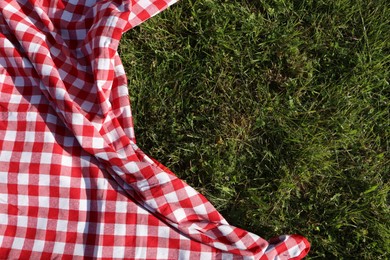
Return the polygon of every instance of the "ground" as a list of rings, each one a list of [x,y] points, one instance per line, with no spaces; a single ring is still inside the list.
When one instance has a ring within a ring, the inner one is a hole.
[[[126,33],[121,41],[119,51],[127,73],[138,144],[145,152],[158,160],[207,197],[231,224],[251,231],[266,238],[282,234],[298,233],[307,237],[313,246],[308,259],[390,259],[390,158],[389,154],[390,120],[390,68],[390,3],[386,0],[371,1],[257,0],[182,0],[159,15]]]

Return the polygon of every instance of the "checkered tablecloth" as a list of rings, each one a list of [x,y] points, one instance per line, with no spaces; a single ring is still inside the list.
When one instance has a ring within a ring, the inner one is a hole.
[[[308,241],[299,235],[285,235],[267,241],[254,234],[230,225],[204,197],[160,164],[143,153],[136,144],[128,95],[127,80],[117,49],[122,34],[171,5],[176,0],[0,0],[0,259],[114,259],[299,259],[304,257],[309,249]]]

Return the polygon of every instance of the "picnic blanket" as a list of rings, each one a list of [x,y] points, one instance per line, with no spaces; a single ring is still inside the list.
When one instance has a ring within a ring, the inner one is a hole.
[[[129,101],[126,76],[117,49],[122,34],[173,4],[176,0],[0,0],[0,259],[124,259],[300,259],[308,253],[309,243],[300,235],[283,235],[268,241],[252,233],[230,225],[204,197],[158,162],[144,154],[136,144]]]

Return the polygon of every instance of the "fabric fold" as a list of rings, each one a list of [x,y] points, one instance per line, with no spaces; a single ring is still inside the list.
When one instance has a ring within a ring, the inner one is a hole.
[[[306,239],[298,235],[282,236],[268,242],[259,236],[228,224],[207,199],[177,177],[165,167],[146,155],[136,144],[127,87],[127,79],[117,49],[122,34],[173,4],[176,0],[134,0],[130,1],[110,0],[43,0],[39,1],[19,0],[5,0],[0,2],[0,115],[2,120],[0,129],[0,258],[48,257],[52,259],[56,256],[77,257],[146,259],[206,259],[213,258],[234,259],[238,258],[259,259],[299,259],[305,256],[310,246]]]

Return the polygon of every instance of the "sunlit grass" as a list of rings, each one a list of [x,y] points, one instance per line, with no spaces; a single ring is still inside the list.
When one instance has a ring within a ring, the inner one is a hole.
[[[285,1],[233,1],[183,0],[164,12],[124,35],[119,50],[127,72],[138,143],[143,150],[169,167],[174,172],[205,195],[223,214],[231,224],[250,230],[266,238],[285,233],[300,233],[308,237],[312,244],[311,259],[386,259],[390,257],[390,166],[389,152],[390,118],[389,114],[390,10],[388,1]]]

